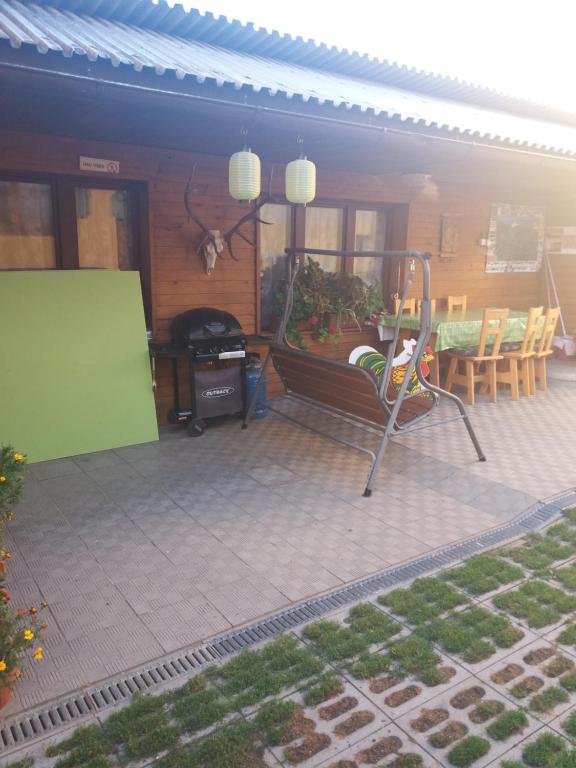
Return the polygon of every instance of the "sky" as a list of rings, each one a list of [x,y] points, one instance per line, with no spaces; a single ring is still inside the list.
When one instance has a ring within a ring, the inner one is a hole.
[[[576,0],[568,0],[452,0],[350,0],[346,2],[315,0],[201,0],[197,2],[185,0],[183,4],[244,21],[253,21],[258,26],[308,38],[415,67],[486,85],[501,91],[576,112]]]

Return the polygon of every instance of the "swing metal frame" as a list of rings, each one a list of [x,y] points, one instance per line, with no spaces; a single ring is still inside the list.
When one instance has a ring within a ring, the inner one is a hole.
[[[370,497],[374,480],[391,439],[400,435],[461,420],[464,424],[480,461],[487,461],[463,403],[458,396],[429,383],[421,373],[421,360],[430,338],[431,330],[430,270],[429,260],[432,254],[417,251],[341,251],[305,248],[288,248],[285,252],[288,258],[288,283],[284,310],[243,422],[242,429],[247,428],[256,404],[261,384],[271,360],[284,384],[286,397],[333,416],[342,418],[382,436],[376,453],[364,447],[310,426],[269,404],[271,410],[308,429],[332,440],[370,455],[372,461],[363,495]],[[386,365],[379,384],[374,374],[370,371],[301,351],[289,344],[286,338],[286,330],[292,311],[295,280],[305,256],[399,259],[408,262],[407,277],[402,293],[392,337],[388,343]],[[290,384],[289,368],[293,372],[299,367],[310,376],[314,375],[315,367],[338,377],[339,373],[349,379],[352,372],[370,402],[376,417],[368,419],[348,408],[340,408],[294,391]],[[390,398],[393,360],[400,335],[402,311],[413,284],[417,262],[421,265],[423,277],[420,317],[420,328],[413,353],[407,365],[405,374],[395,398]],[[407,418],[402,418],[403,411],[410,410],[410,400],[422,396],[422,390],[431,394],[435,405],[442,396],[457,405],[458,414],[423,424],[419,423],[431,413],[431,409],[409,414]],[[418,392],[408,393],[408,387],[414,371],[421,388]]]

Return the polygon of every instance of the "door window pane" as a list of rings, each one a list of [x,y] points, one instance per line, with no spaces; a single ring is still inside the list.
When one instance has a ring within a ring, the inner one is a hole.
[[[0,180],[0,269],[48,269],[56,267],[56,257],[51,186],[44,184]]]
[[[282,280],[286,275],[286,262],[285,249],[290,246],[291,223],[291,209],[290,205],[274,204],[267,204],[261,208],[261,219],[269,224],[259,224],[260,252],[261,302],[261,328],[270,329],[272,325],[271,321],[273,313],[276,292]]]
[[[130,192],[126,190],[77,187],[75,191],[79,263],[80,268],[132,270],[136,268],[136,261],[134,251],[133,224],[133,204]]]
[[[357,210],[355,216],[355,251],[381,251],[385,249],[385,212],[376,210]],[[383,271],[383,259],[375,257],[367,258],[354,258],[354,273],[363,279],[367,284],[381,284]]]
[[[309,247],[323,249],[338,250],[342,249],[343,223],[343,209],[337,208],[313,207],[306,207],[305,230],[305,247]],[[311,256],[325,271],[338,272],[342,267],[342,259],[335,256],[321,256],[313,255]]]

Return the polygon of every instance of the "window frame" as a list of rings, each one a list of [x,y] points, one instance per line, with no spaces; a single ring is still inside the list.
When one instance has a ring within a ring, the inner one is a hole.
[[[78,234],[74,190],[77,187],[101,189],[124,189],[131,193],[133,204],[133,223],[134,262],[133,271],[139,272],[141,281],[147,323],[151,322],[151,300],[150,261],[148,223],[148,188],[145,182],[115,178],[70,175],[44,172],[12,171],[0,170],[0,181],[5,181],[42,184],[50,187],[52,198],[52,209],[54,233],[55,263],[54,268],[40,269],[34,271],[73,270],[80,270],[78,246]],[[0,272],[20,270],[3,269],[0,265]]]
[[[298,206],[279,200],[274,203],[288,205],[291,209],[291,242],[290,247],[299,248],[305,248],[305,225],[306,211],[307,207],[326,208],[339,208],[343,210],[342,250],[355,251],[355,233],[356,211],[376,211],[385,214],[385,249],[393,248],[395,237],[393,233],[394,219],[398,205],[391,203],[382,203],[321,199],[308,206]],[[268,333],[270,329],[263,329],[261,323],[261,263],[259,227],[257,227],[257,258],[256,262],[257,282],[257,293],[256,322],[259,333]],[[383,260],[381,281],[383,293],[390,278],[391,266]],[[342,271],[353,273],[354,269],[354,257],[342,257]]]

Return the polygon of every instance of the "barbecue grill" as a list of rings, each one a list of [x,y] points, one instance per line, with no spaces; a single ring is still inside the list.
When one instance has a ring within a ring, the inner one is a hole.
[[[177,316],[172,322],[172,344],[149,342],[151,358],[168,358],[172,360],[173,407],[167,415],[171,423],[185,423],[191,436],[201,435],[206,429],[205,419],[217,416],[239,414],[244,415],[246,403],[245,367],[247,339],[238,320],[230,313],[215,308],[203,307],[185,312]],[[189,386],[189,407],[182,407],[180,400],[180,363],[183,359],[188,366],[187,374]]]

